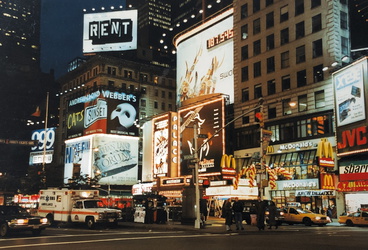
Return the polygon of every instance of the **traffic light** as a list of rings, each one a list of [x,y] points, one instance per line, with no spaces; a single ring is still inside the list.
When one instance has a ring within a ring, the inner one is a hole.
[[[255,118],[256,122],[259,122],[260,128],[264,128],[264,122],[263,113],[259,112],[258,111],[255,115]]]

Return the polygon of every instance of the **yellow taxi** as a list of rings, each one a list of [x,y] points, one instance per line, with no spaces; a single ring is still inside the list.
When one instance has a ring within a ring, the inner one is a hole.
[[[323,226],[331,222],[331,220],[328,216],[321,214],[317,214],[305,209],[298,207],[288,207],[284,209],[284,210],[282,222],[290,225],[297,224],[303,224],[307,226],[316,225]]]
[[[368,210],[359,210],[359,211],[345,215],[339,216],[338,221],[341,224],[345,224],[348,226],[353,226],[357,225],[364,226],[368,226]]]

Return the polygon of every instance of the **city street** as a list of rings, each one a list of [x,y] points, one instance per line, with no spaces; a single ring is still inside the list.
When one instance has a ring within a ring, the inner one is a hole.
[[[68,248],[83,249],[197,249],[353,249],[366,249],[366,236],[368,228],[364,227],[352,227],[340,226],[336,223],[323,227],[314,226],[308,227],[301,225],[283,225],[278,229],[260,231],[254,226],[246,225],[244,231],[236,231],[226,232],[224,226],[216,222],[203,229],[195,229],[191,226],[177,225],[144,225],[131,223],[121,224],[116,229],[101,228],[94,230],[89,230],[84,227],[78,226],[55,228],[49,228],[42,232],[41,237],[34,237],[29,233],[19,233],[0,239],[0,249],[51,249],[55,250]]]

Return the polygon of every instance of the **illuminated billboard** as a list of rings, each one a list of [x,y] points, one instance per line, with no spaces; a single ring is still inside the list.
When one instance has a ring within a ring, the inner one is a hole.
[[[47,164],[51,163],[53,158],[54,149],[55,137],[55,132],[56,128],[47,128],[46,130],[44,129],[35,130],[33,131],[31,136],[31,140],[38,140],[38,144],[35,146],[31,148],[30,158],[29,163],[29,165],[39,164],[43,164],[44,161]]]
[[[368,80],[367,76],[368,68],[368,59],[366,57],[349,65],[332,74],[333,78],[335,101],[336,122],[337,124],[336,130],[337,144],[337,155],[341,157],[341,156],[354,154],[368,150],[368,142],[367,109],[367,102],[365,96],[368,96],[368,89],[366,88]]]
[[[99,184],[124,185],[131,185],[137,183],[138,179],[138,138],[125,136],[98,134],[73,139],[66,141],[64,178],[64,182],[67,183],[69,179],[82,175],[82,176],[87,175],[93,179],[96,175],[100,176]]]
[[[201,173],[220,173],[221,171],[220,165],[221,157],[224,153],[225,143],[225,131],[221,130],[216,135],[215,132],[224,126],[224,98],[218,98],[214,100],[201,103],[203,104],[191,105],[190,107],[179,110],[179,114],[181,123],[180,127],[181,135],[181,175],[187,175],[192,174],[192,169],[190,169],[191,161],[194,154],[194,144],[193,140],[194,136],[193,125],[195,122],[197,125],[197,133],[199,138],[197,140],[198,149],[199,171]],[[212,137],[208,142],[207,139]]]
[[[105,90],[97,90],[97,91],[72,99],[68,101],[68,108],[66,121],[67,125],[67,139],[98,133],[103,133],[134,136],[138,136],[138,129],[135,125],[139,108],[138,99],[137,95]]]
[[[177,99],[179,103],[188,99],[199,96],[216,93],[222,93],[230,96],[230,103],[234,103],[234,82],[233,69],[234,65],[233,32],[233,10],[230,9],[197,27],[176,38],[175,43],[177,50]]]
[[[83,53],[90,53],[114,51],[119,51],[132,50],[137,48],[137,10],[125,10],[123,11],[118,11],[98,13],[94,13],[84,14],[83,43]]]

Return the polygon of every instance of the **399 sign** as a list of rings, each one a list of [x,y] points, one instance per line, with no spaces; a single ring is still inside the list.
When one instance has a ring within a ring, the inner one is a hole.
[[[31,148],[32,151],[42,151],[46,146],[46,150],[49,150],[53,148],[55,140],[55,130],[54,128],[50,128],[45,131],[46,130],[39,130],[33,131],[31,138],[31,140],[38,140],[38,145],[34,147]],[[46,139],[45,137],[46,135]]]

